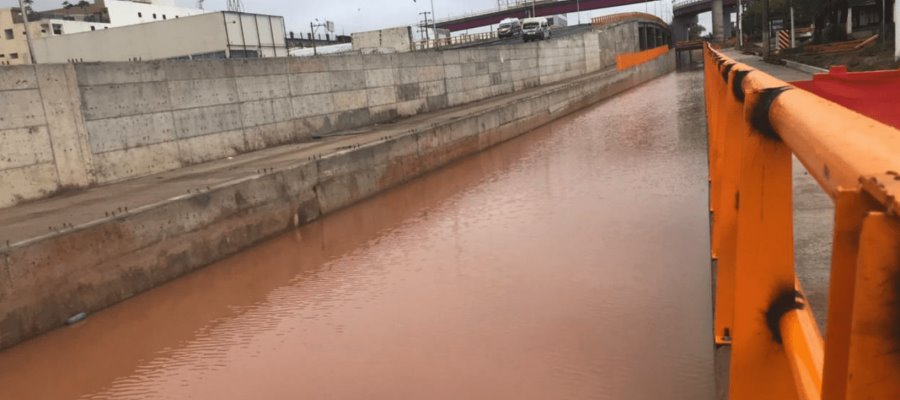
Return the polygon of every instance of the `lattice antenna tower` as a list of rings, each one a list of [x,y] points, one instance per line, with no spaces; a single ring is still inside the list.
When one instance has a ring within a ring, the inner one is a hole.
[[[237,12],[243,12],[243,5],[241,0],[227,0],[227,9],[228,11]]]

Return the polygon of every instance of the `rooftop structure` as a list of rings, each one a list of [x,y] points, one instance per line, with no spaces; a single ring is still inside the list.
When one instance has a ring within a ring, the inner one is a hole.
[[[60,36],[46,37],[35,40],[35,58],[38,63],[95,62],[171,59],[213,59],[236,58],[279,57],[287,56],[283,17],[231,12],[215,12],[174,19]]]
[[[172,19],[201,14],[206,11],[196,8],[177,7],[172,0],[97,0],[93,3],[86,3],[82,5],[68,5],[62,8],[43,11],[28,11],[28,30],[34,39],[107,29],[115,27]],[[26,39],[24,18],[19,8],[0,9],[0,65],[9,65],[26,64],[31,62]]]

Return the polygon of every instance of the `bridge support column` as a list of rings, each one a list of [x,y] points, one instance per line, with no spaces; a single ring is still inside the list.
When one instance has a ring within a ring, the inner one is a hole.
[[[713,35],[713,40],[716,42],[722,42],[724,39],[724,5],[723,0],[712,0],[712,23],[713,27],[712,31]]]
[[[723,23],[724,27],[723,31],[724,39],[726,40],[732,37],[734,34],[732,27],[731,13],[736,9],[732,8],[725,8],[723,16],[724,21]]]
[[[900,60],[900,0],[895,0],[894,3],[893,18],[895,30],[894,47],[895,45],[895,60]]]
[[[690,39],[688,31],[690,27],[698,22],[698,19],[697,15],[691,15],[689,16],[677,16],[673,18],[672,27],[672,33],[674,41],[685,41]]]

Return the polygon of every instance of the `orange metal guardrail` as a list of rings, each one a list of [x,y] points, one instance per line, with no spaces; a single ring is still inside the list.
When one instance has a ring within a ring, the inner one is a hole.
[[[704,52],[709,139],[710,203],[713,218],[711,254],[717,260],[716,277],[715,342],[731,345],[729,396],[733,399],[900,399],[900,193],[900,131],[731,60],[706,45]],[[796,156],[835,203],[833,242],[826,337],[823,341],[796,279],[794,265],[792,199],[792,156]]]

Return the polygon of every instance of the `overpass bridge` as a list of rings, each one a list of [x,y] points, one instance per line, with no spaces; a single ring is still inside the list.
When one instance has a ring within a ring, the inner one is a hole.
[[[5,397],[20,399],[275,398],[716,398],[716,389],[735,399],[896,399],[900,393],[896,326],[900,239],[896,190],[899,131],[797,89],[730,54],[705,48],[705,68],[674,72],[674,52],[632,16],[620,20],[608,19],[594,30],[541,43],[513,43],[446,51],[281,59],[28,66],[0,70],[0,140],[16,143],[15,152],[4,150],[1,201],[15,203],[0,210],[0,382]],[[46,181],[70,182],[86,160],[91,186],[53,191]]]
[[[496,24],[506,18],[526,18],[532,15],[541,16],[547,16],[627,5],[644,3],[646,1],[634,0],[547,0],[530,3],[525,3],[488,11],[436,21],[436,27],[454,32]],[[713,26],[712,33],[715,41],[720,41],[732,35],[730,14],[736,11],[738,4],[738,0],[681,0],[673,2],[673,12],[672,31],[676,41],[683,41],[689,38],[687,31],[689,27],[697,23],[697,15],[706,12],[712,12]]]
[[[549,16],[605,8],[644,3],[646,1],[636,0],[545,0],[535,2],[534,5],[527,3],[479,13],[472,15],[457,17],[436,21],[436,26],[453,32],[496,24],[506,18],[526,18],[532,15],[534,9],[534,16]]]
[[[724,38],[728,38],[732,36],[731,22],[731,13],[736,12],[739,5],[738,0],[679,0],[673,2],[673,19],[672,24],[673,34],[676,40],[680,41],[689,40],[688,29],[698,23],[698,15],[707,12],[712,12],[712,33],[714,41],[721,42]]]

